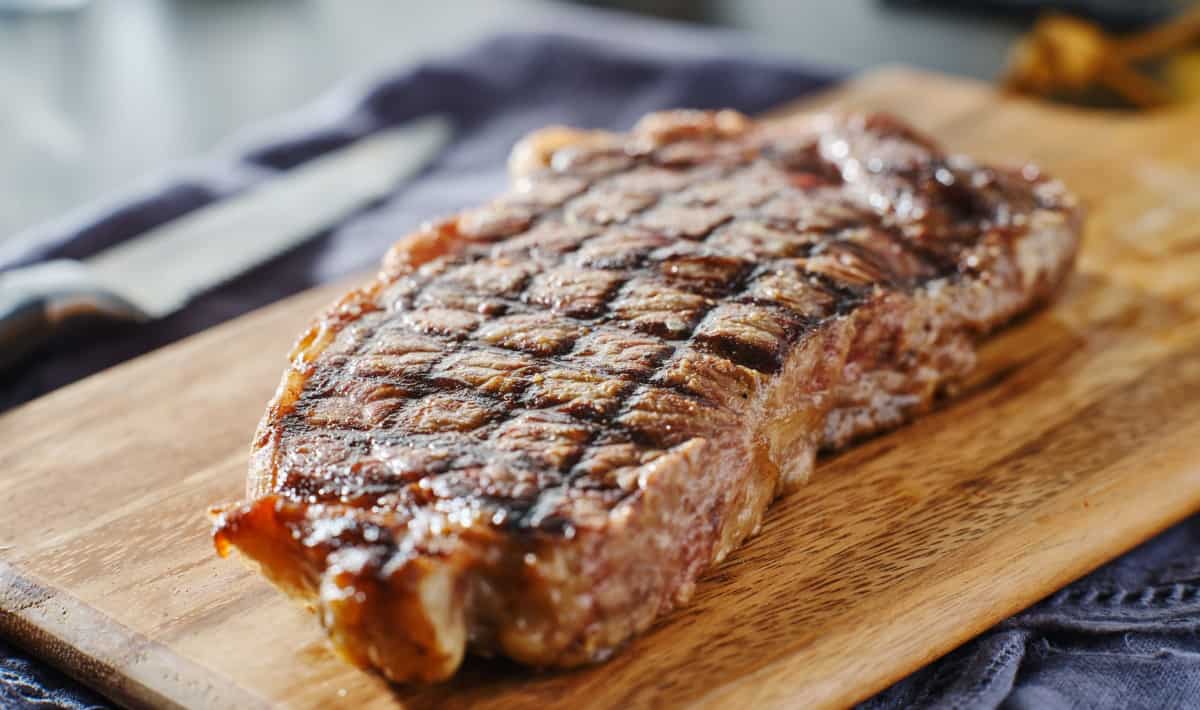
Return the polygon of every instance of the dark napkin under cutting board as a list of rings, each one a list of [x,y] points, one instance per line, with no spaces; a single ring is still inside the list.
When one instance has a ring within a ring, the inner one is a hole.
[[[31,362],[0,379],[0,411],[99,370],[298,291],[373,266],[388,245],[424,220],[479,202],[503,189],[505,157],[512,142],[529,130],[550,123],[625,129],[645,112],[666,107],[732,107],[754,114],[829,84],[835,75],[784,61],[758,58],[724,33],[640,25],[627,34],[609,20],[607,36],[625,38],[620,44],[572,35],[515,35],[496,38],[460,55],[382,77],[357,90],[343,90],[315,109],[258,132],[260,139],[244,142],[233,159],[209,163],[155,189],[107,207],[89,220],[45,230],[20,243],[0,243],[0,269],[54,257],[82,258],[388,125],[436,112],[449,116],[457,129],[455,142],[415,181],[299,248],[205,294],[176,315],[148,325],[89,324],[60,336]],[[1200,519],[1196,517],[1006,622],[867,702],[866,707],[1162,708],[1200,705]],[[7,707],[84,707],[104,701],[0,643],[0,705]]]

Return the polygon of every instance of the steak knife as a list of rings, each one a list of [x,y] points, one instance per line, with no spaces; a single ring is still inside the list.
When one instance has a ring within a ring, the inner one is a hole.
[[[393,189],[399,182],[417,173],[448,142],[451,131],[447,119],[437,116],[414,121],[372,135],[310,161],[232,197],[199,209],[83,260],[53,260],[0,273],[0,369],[7,369],[30,354],[71,317],[92,314],[123,320],[148,321],[166,316],[184,306],[191,298],[307,240]]]

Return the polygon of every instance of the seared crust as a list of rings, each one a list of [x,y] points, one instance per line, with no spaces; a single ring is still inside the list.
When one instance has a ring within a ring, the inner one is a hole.
[[[409,235],[392,248],[377,279],[335,304],[302,336],[254,440],[246,502],[218,511],[215,535],[221,552],[235,546],[285,591],[314,605],[340,652],[399,681],[446,679],[469,647],[539,666],[570,666],[599,660],[689,595],[699,574],[756,530],[772,497],[807,478],[818,451],[902,422],[929,407],[938,393],[970,370],[979,338],[1052,294],[1068,272],[1077,246],[1081,215],[1071,195],[1032,168],[996,169],[942,154],[929,139],[887,116],[814,117],[767,125],[724,111],[651,114],[627,135],[550,128],[523,141],[513,152],[514,189],[491,205]]]

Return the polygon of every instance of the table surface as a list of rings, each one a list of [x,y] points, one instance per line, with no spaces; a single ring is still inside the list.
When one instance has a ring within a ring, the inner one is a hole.
[[[490,33],[570,24],[566,6],[545,0],[459,0],[421,4],[383,0],[250,0],[215,2],[208,0],[95,0],[80,10],[28,15],[0,13],[0,240],[104,198],[117,195],[189,158],[209,154],[239,128],[306,104],[341,80],[408,63],[435,53],[453,52]],[[687,15],[710,23],[745,30],[760,50],[821,64],[857,68],[895,61],[980,77],[993,76],[1020,27],[989,18],[890,7],[873,0],[780,3],[773,0],[710,0],[691,4]],[[682,6],[643,0],[641,5]]]

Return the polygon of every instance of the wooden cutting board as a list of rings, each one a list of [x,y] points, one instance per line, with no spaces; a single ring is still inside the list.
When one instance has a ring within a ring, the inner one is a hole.
[[[206,707],[292,706],[537,707],[700,705],[758,707],[835,707],[863,699],[1200,507],[1200,140],[1200,110],[1143,117],[1069,111],[1001,97],[982,84],[891,68],[867,74],[814,103],[890,110],[941,137],[948,146],[992,160],[1035,159],[1084,197],[1091,214],[1078,272],[1057,305],[1006,330],[984,349],[981,367],[956,400],[916,423],[823,462],[808,487],[775,503],[761,534],[704,578],[691,605],[665,618],[606,665],[567,673],[535,674],[502,662],[470,661],[454,682],[435,688],[395,688],[332,657],[315,620],[234,561],[214,557],[204,508],[241,496],[249,437],[284,365],[284,354],[306,320],[342,287],[302,294],[44,397],[0,419],[0,632],[126,704]]]

